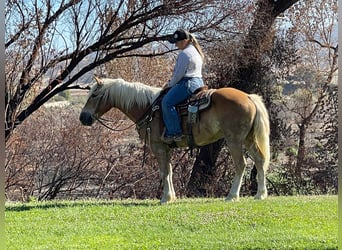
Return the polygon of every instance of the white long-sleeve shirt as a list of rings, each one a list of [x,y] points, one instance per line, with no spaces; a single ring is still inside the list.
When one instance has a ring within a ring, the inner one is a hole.
[[[185,49],[180,52],[177,58],[172,77],[169,83],[169,87],[171,87],[178,83],[183,77],[202,77],[202,67],[203,61],[200,55],[195,47],[191,44],[189,44]]]

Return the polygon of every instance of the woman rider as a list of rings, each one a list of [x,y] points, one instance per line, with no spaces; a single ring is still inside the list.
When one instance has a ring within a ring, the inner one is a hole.
[[[169,42],[176,45],[181,51],[177,57],[176,64],[175,64],[171,80],[163,88],[169,87],[171,88],[162,100],[162,110],[164,123],[166,128],[162,140],[167,143],[181,141],[183,136],[179,117],[175,106],[189,98],[196,90],[204,85],[202,78],[202,67],[204,56],[201,48],[196,39],[192,34],[185,30],[181,29],[175,31],[169,40]]]

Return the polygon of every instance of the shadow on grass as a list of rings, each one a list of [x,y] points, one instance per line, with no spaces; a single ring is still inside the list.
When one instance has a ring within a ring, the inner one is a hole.
[[[90,201],[64,201],[42,202],[36,202],[16,204],[5,205],[5,212],[17,212],[28,211],[34,209],[40,209],[42,210],[58,208],[83,207],[98,206],[113,206],[136,207],[141,207],[160,206],[160,202],[156,200],[156,201],[152,200],[144,201],[145,200],[137,201],[124,200],[122,201],[99,201],[94,200]]]

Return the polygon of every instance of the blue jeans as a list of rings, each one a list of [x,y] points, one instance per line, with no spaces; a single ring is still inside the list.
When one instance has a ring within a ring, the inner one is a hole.
[[[182,134],[181,123],[178,113],[175,107],[178,104],[184,101],[189,98],[196,89],[204,85],[202,78],[190,78],[184,77],[181,81],[174,85],[164,97],[162,101],[162,110],[164,123],[166,128],[165,137],[173,136],[177,136]]]

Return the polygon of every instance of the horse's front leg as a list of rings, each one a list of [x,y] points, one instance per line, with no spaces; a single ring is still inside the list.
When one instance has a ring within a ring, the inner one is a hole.
[[[160,201],[162,205],[163,204],[176,200],[176,197],[173,185],[172,178],[172,167],[170,163],[170,149],[166,146],[162,144],[157,144],[159,145],[152,145],[152,150],[153,150],[159,164],[161,180],[162,180],[162,185],[163,191],[162,196]]]
[[[162,204],[175,201],[176,199],[175,191],[174,190],[172,179],[172,167],[170,163],[165,163],[165,165],[163,164],[160,165],[160,171],[162,182],[163,189],[163,193],[160,201],[161,203]]]

